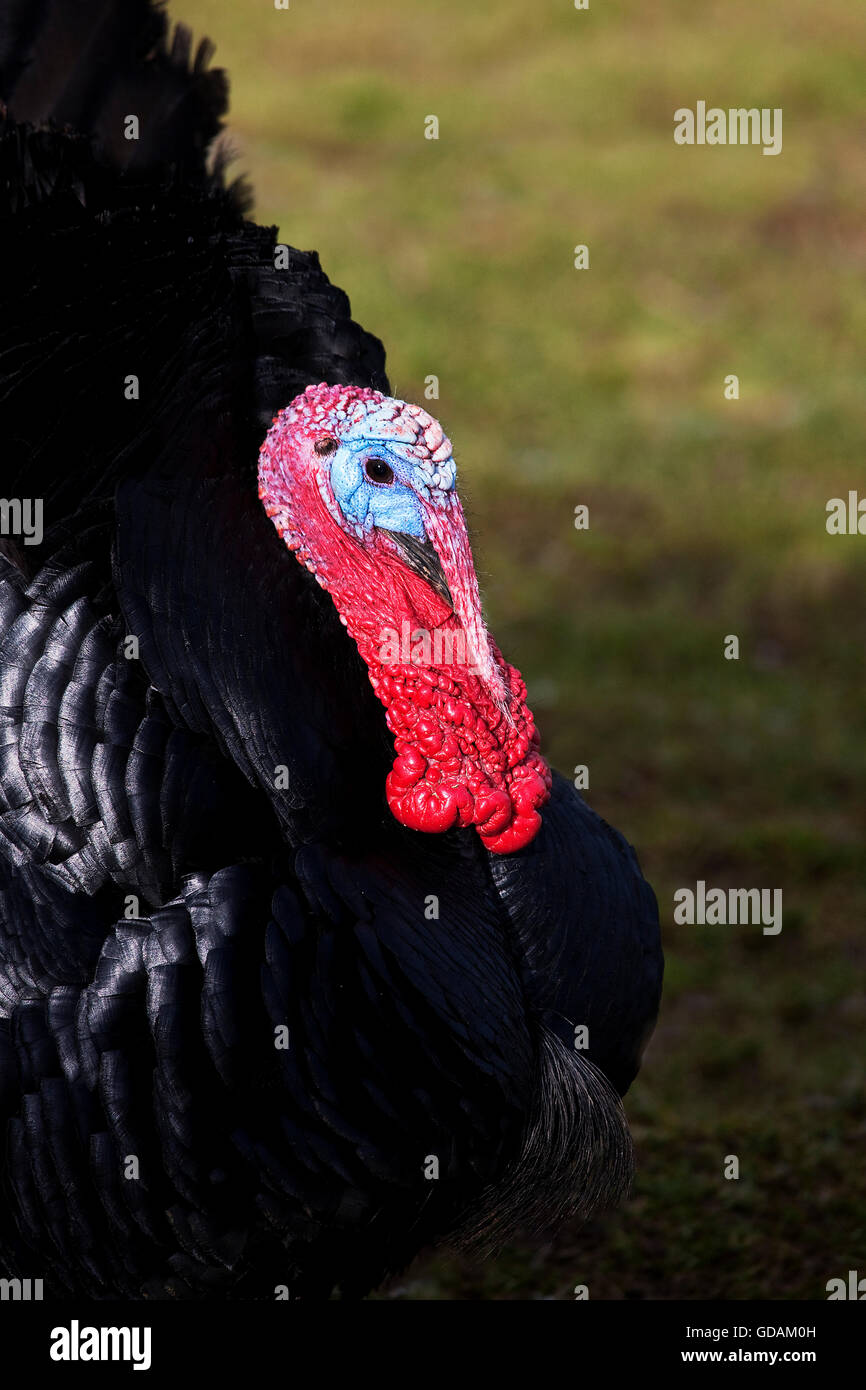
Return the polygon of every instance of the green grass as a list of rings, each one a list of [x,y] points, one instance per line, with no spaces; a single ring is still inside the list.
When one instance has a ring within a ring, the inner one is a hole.
[[[866,595],[866,539],[826,535],[825,502],[866,483],[863,466],[866,215],[862,71],[866,16],[847,0],[608,1],[577,13],[567,2],[474,7],[450,0],[293,3],[287,12],[217,0],[175,0],[171,12],[214,38],[233,81],[232,135],[257,189],[257,215],[295,246],[318,249],[328,274],[350,294],[356,318],[386,341],[394,393],[422,401],[426,375],[440,377],[439,413],[454,443],[493,632],[526,676],[548,754],[561,769],[590,765],[590,802],[634,841],[661,904],[669,971],[661,1021],[627,1105],[641,1164],[632,1203],[584,1228],[517,1243],[483,1267],[441,1252],[421,1259],[390,1291],[399,1298],[569,1298],[579,1282],[596,1298],[824,1298],[826,1280],[866,1266],[864,1042],[866,706],[862,694]],[[678,148],[672,139],[674,109],[707,103],[784,108],[784,153],[768,159],[756,148]],[[719,885],[782,887],[785,929],[675,927],[672,893],[700,878]],[[740,662],[722,660],[725,634],[740,636]],[[573,530],[575,503],[590,505],[590,531]],[[590,245],[591,269],[572,269],[575,244]],[[741,400],[723,399],[726,374],[740,376]],[[722,1179],[728,1153],[740,1156],[740,1181]],[[440,140],[422,138],[426,115],[439,116]]]

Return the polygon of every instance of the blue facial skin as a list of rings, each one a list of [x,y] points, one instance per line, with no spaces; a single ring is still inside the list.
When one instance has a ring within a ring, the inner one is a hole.
[[[422,518],[422,509],[415,490],[426,491],[424,475],[419,468],[400,454],[388,443],[367,437],[342,443],[331,460],[330,475],[331,487],[343,516],[350,525],[359,525],[369,532],[373,527],[408,534],[424,541],[426,535]],[[391,484],[377,484],[366,477],[364,467],[367,459],[381,459],[393,469],[394,479]]]

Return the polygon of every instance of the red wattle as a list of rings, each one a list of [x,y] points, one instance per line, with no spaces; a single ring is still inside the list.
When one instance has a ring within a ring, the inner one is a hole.
[[[476,805],[478,821],[478,831],[482,838],[498,834],[511,822],[513,814],[512,800],[504,790],[495,790],[479,799]]]
[[[540,828],[542,823],[541,818],[536,811],[530,816],[517,818],[503,833],[489,837],[481,834],[482,842],[489,851],[502,854],[517,851],[532,841]]]
[[[394,736],[397,756],[386,782],[386,798],[394,818],[413,829],[437,834],[454,826],[475,826],[486,848],[497,853],[514,852],[530,842],[542,824],[537,809],[549,798],[550,771],[537,750],[538,739],[519,673],[499,658],[500,670],[512,698],[507,719],[477,675],[452,667],[443,672],[407,665],[379,668],[368,658],[372,683],[387,710],[387,723]]]

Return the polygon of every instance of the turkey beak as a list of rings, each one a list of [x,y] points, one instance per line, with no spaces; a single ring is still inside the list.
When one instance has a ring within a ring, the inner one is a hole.
[[[420,540],[410,534],[395,532],[389,532],[390,537],[399,547],[412,570],[428,583],[437,595],[453,610],[454,604],[438,553],[429,539]]]

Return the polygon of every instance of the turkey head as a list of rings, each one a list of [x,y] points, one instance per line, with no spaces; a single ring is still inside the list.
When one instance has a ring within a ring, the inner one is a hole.
[[[330,595],[364,662],[394,738],[395,760],[386,782],[387,801],[396,819],[414,830],[433,832],[474,825],[487,849],[502,853],[519,850],[536,836],[551,782],[519,672],[505,661],[486,629],[464,516],[456,491],[456,469],[450,444],[438,422],[422,409],[365,387],[312,385],[275,418],[259,454],[259,497],[282,539]]]

